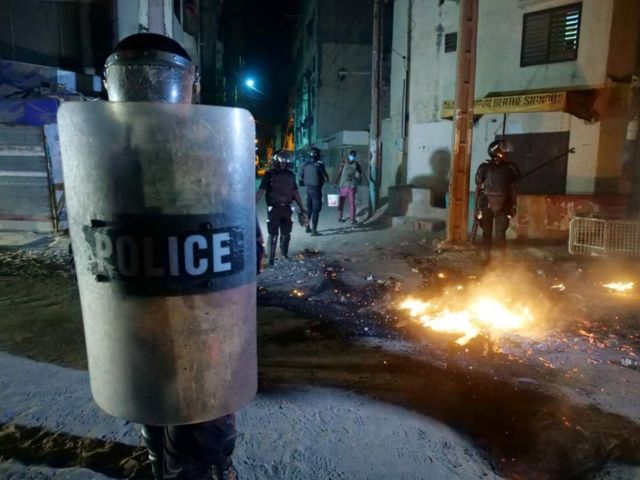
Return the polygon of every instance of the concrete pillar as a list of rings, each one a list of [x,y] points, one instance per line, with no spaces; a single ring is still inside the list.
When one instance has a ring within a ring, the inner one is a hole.
[[[150,33],[166,34],[165,17],[165,0],[147,0],[148,26]]]

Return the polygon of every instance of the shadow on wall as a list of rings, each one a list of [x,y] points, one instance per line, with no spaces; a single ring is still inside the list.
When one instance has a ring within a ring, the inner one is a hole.
[[[449,176],[451,161],[451,152],[447,149],[442,148],[434,151],[431,155],[429,162],[430,169],[432,173],[428,175],[422,175],[412,178],[409,183],[415,187],[429,189],[431,193],[432,207],[446,208],[446,202],[445,198],[449,187]]]

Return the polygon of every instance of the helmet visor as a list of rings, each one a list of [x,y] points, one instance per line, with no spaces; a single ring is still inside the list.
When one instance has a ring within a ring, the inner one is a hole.
[[[193,98],[196,79],[195,67],[190,61],[179,56],[159,51],[150,50],[142,52],[136,51],[123,51],[114,53],[106,60],[105,69],[105,78],[110,101],[118,101],[133,102],[138,101],[172,103],[191,103]]]
[[[187,68],[162,65],[128,64],[130,65],[113,65],[108,68],[105,74],[109,99],[111,101],[120,101],[133,102],[138,101],[176,103],[191,103],[193,98],[195,73],[193,68]]]

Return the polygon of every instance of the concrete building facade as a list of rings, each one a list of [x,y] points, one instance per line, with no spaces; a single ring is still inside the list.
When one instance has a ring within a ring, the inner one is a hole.
[[[294,131],[295,146],[299,159],[312,146],[317,146],[324,152],[327,165],[330,170],[335,168],[346,149],[353,148],[360,151],[361,165],[365,166],[367,155],[371,105],[371,57],[373,0],[358,2],[347,2],[340,0],[307,0],[304,5],[298,26],[296,39],[293,46],[294,58],[297,64],[293,91]]]
[[[64,190],[57,133],[56,114],[60,102],[105,98],[101,75],[103,63],[117,41],[131,34],[148,31],[168,35],[183,44],[202,73],[202,103],[216,103],[217,95],[222,92],[222,61],[216,26],[222,0],[0,0],[0,137],[0,230],[26,230],[46,232],[65,229]]]
[[[580,196],[617,195],[626,192],[622,183],[627,129],[635,113],[630,110],[631,80],[637,69],[640,3],[632,0],[479,0],[475,99],[486,99],[476,118],[473,135],[472,175],[486,158],[488,143],[505,134],[517,150],[511,156],[525,171],[550,158],[561,157],[522,182],[520,193],[531,196],[522,203],[533,209],[546,209],[550,196],[563,197],[567,216]],[[435,191],[431,198],[442,198],[447,192],[453,130],[452,109],[455,87],[459,10],[457,2],[448,0],[440,3],[408,0],[395,0],[390,117],[386,121],[383,141],[384,167],[383,189],[393,185],[410,184]],[[573,147],[575,154],[561,155]],[[544,222],[556,222],[545,215]],[[475,189],[472,177],[470,188]]]

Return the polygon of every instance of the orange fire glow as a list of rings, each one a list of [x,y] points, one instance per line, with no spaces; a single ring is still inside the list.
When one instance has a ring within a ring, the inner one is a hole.
[[[603,287],[613,292],[618,293],[624,293],[630,291],[634,286],[634,282],[612,282],[614,283],[603,284]]]
[[[472,339],[480,334],[493,336],[511,332],[520,332],[529,329],[534,322],[534,318],[528,307],[520,306],[508,306],[488,296],[477,296],[455,308],[447,307],[442,308],[434,302],[424,302],[410,297],[401,303],[400,308],[409,311],[410,316],[416,318],[423,326],[435,331],[449,333],[457,335],[456,344],[465,345]]]

